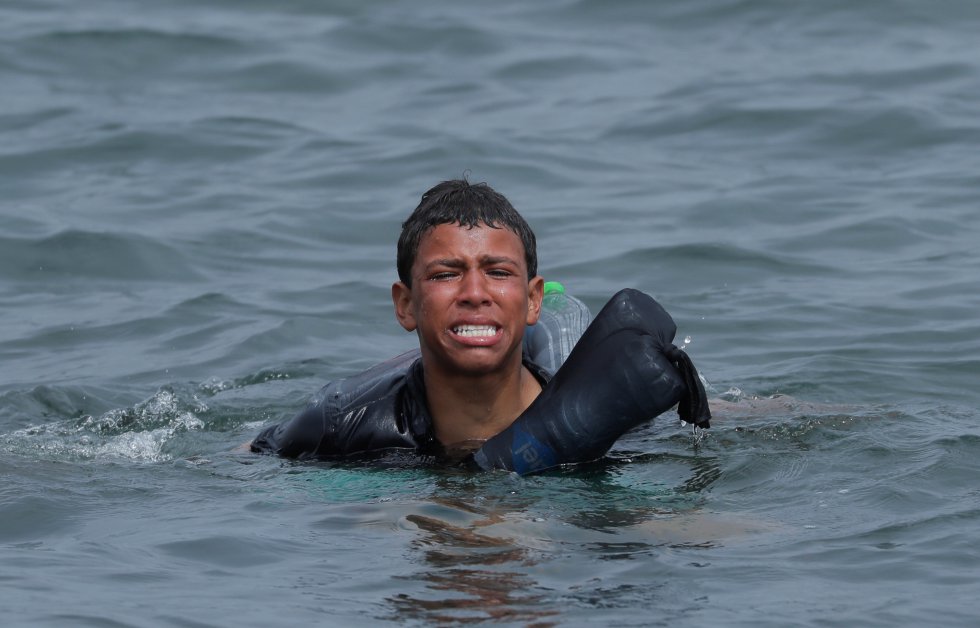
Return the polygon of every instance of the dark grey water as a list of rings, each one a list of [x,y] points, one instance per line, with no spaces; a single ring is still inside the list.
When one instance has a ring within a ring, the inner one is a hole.
[[[0,2],[0,608],[6,626],[202,626],[402,624],[834,626],[973,625],[980,577],[980,394],[980,220],[979,5],[972,1],[791,3],[766,1],[442,3],[174,0],[153,3],[4,0]],[[398,225],[430,184],[465,173],[506,193],[537,230],[543,271],[596,309],[618,288],[631,286],[655,295],[673,315],[714,395],[731,403],[700,447],[670,416],[628,435],[600,465],[537,477],[439,472],[395,464],[375,469],[289,463],[232,452],[263,425],[292,415],[324,381],[360,370],[413,345],[393,320],[389,298]],[[791,400],[754,402],[780,392]]]

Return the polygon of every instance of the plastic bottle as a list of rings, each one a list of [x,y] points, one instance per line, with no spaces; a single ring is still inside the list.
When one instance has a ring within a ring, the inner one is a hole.
[[[590,311],[582,301],[566,293],[563,284],[551,280],[544,284],[544,297],[541,312],[537,323],[527,328],[524,339],[525,348],[532,361],[554,373],[561,366],[593,318]]]

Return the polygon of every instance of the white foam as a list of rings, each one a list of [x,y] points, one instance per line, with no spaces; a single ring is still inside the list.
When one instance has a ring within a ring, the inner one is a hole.
[[[89,416],[24,428],[2,438],[10,450],[20,453],[41,452],[47,457],[59,459],[105,460],[120,459],[148,462],[168,461],[172,457],[164,452],[167,445],[177,434],[203,428],[206,424],[194,413],[206,411],[207,407],[194,396],[191,404],[183,403],[173,391],[161,390],[147,400],[129,408],[113,409],[98,417]],[[181,409],[190,404],[192,409]]]

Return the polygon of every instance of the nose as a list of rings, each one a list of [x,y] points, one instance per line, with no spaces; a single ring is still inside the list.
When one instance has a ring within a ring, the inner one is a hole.
[[[492,303],[492,299],[486,277],[481,272],[466,272],[462,278],[458,298],[461,304],[472,306],[489,305]]]

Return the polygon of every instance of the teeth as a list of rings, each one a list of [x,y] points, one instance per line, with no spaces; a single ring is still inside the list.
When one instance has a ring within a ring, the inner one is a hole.
[[[453,332],[459,336],[468,337],[474,337],[495,336],[497,332],[496,327],[491,325],[462,325],[453,328]]]

